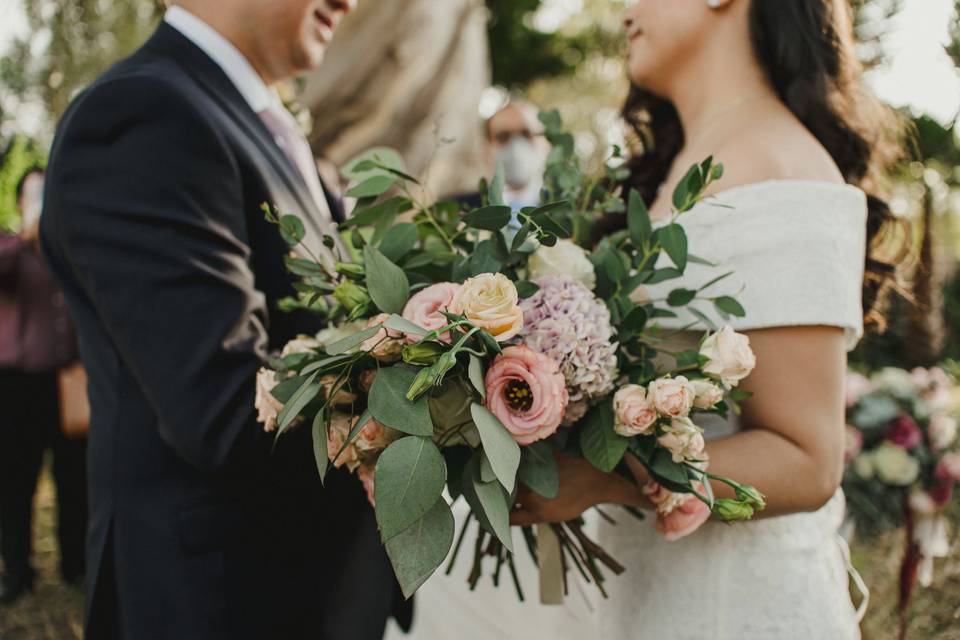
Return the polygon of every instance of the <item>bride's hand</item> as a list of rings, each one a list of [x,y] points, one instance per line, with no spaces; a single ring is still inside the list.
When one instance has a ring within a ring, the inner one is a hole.
[[[560,472],[560,488],[557,498],[545,499],[522,485],[519,489],[516,504],[511,514],[511,525],[529,525],[539,523],[558,523],[577,518],[587,509],[599,504],[622,504],[637,508],[648,506],[641,489],[643,481],[635,484],[614,473],[605,473],[597,469],[585,459],[556,454]]]

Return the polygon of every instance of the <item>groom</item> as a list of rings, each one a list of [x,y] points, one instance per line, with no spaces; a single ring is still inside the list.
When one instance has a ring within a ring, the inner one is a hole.
[[[335,230],[341,205],[326,195],[305,141],[272,86],[318,65],[340,20],[354,8],[356,0],[180,0],[144,47],[106,73],[75,100],[61,122],[52,151],[42,228],[44,250],[67,296],[89,375],[93,417],[89,445],[90,529],[88,539],[87,637],[93,639],[379,639],[395,598],[394,581],[359,483],[343,476],[328,477],[326,490],[318,482],[308,428],[281,436],[275,451],[254,418],[255,376],[265,354],[301,333],[313,334],[320,328],[313,316],[277,312],[277,301],[293,292],[282,260],[288,251],[276,228],[266,223],[260,207],[265,202],[304,218],[311,250],[330,261],[341,244]],[[324,247],[323,235],[337,236],[332,250]]]

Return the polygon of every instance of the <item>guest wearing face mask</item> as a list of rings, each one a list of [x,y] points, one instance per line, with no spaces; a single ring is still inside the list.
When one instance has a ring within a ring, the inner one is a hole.
[[[44,173],[38,168],[28,172],[17,185],[17,203],[22,222],[20,235],[0,234],[0,407],[4,407],[0,415],[0,551],[6,571],[0,579],[0,604],[11,604],[33,588],[34,572],[30,562],[33,501],[44,452],[51,448],[58,505],[58,531],[62,577],[68,584],[79,584],[84,572],[84,541],[86,524],[85,439],[67,438],[61,428],[62,416],[58,373],[78,360],[75,337],[63,296],[41,257],[37,238],[43,192]]]
[[[503,166],[505,181],[504,196],[506,204],[517,210],[529,206],[539,206],[546,160],[547,150],[538,118],[538,111],[532,104],[521,101],[511,101],[486,121],[487,156],[494,172],[498,166]]]

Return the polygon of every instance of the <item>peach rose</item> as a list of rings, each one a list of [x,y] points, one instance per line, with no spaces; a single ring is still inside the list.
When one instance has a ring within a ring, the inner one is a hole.
[[[277,418],[284,405],[272,395],[272,391],[278,383],[276,379],[276,372],[262,367],[256,374],[256,388],[254,405],[258,413],[257,421],[263,425],[264,432],[272,432],[278,427]]]
[[[307,354],[316,352],[323,347],[320,341],[312,337],[303,335],[299,335],[293,340],[292,340],[285,345],[281,353],[281,358],[296,354]]]
[[[735,386],[752,372],[756,365],[756,358],[750,346],[749,339],[745,335],[737,333],[728,325],[706,339],[700,349],[700,354],[709,360],[703,371],[728,386]]]
[[[938,470],[942,469],[945,474],[956,482],[960,482],[960,452],[950,452],[945,454],[938,465]]]
[[[352,404],[358,399],[357,395],[347,390],[345,385],[330,399],[330,406],[347,406]],[[333,374],[329,374],[319,378],[326,398],[331,395],[334,389],[338,376]]]
[[[403,344],[402,339],[402,333],[383,328],[363,343],[362,350],[368,352],[380,362],[389,363],[399,360],[402,355]],[[387,314],[380,314],[367,321],[367,329],[381,325],[391,316]]]
[[[362,372],[358,377],[359,383],[364,392],[369,393],[372,388],[377,373],[377,369],[372,369]]]
[[[705,443],[701,429],[694,424],[688,417],[679,417],[672,420],[669,426],[664,427],[663,433],[658,439],[658,443],[670,452],[674,463],[680,463],[698,460],[702,458],[704,454]]]
[[[674,378],[666,377],[655,380],[649,384],[647,397],[651,400],[653,405],[660,414],[666,417],[675,418],[688,415],[693,406],[695,398],[695,390],[688,379],[682,375]]]
[[[442,311],[450,310],[454,297],[462,287],[454,283],[444,282],[432,285],[414,294],[407,303],[402,314],[405,319],[428,331],[439,330],[450,323]],[[409,343],[415,343],[421,340],[422,336],[408,333],[405,340]],[[441,336],[442,341],[449,343],[452,340],[448,331]]]
[[[940,451],[946,449],[951,446],[956,439],[957,435],[958,427],[957,421],[952,417],[942,413],[938,413],[931,416],[928,428],[928,434],[931,445],[934,450]]]
[[[452,313],[462,314],[472,323],[491,334],[499,342],[505,342],[518,334],[523,327],[523,313],[518,304],[519,296],[515,286],[504,274],[485,273],[467,280],[453,298],[451,309]]]
[[[375,508],[376,504],[375,497],[375,466],[366,464],[358,466],[357,475],[366,493],[367,498],[371,506]]]
[[[654,527],[670,542],[678,540],[693,533],[709,519],[711,514],[710,509],[706,504],[691,494],[681,494],[670,492],[655,482],[651,482],[643,489],[657,508],[657,520]]]
[[[936,503],[929,493],[920,489],[914,489],[910,494],[908,498],[908,503],[910,510],[916,514],[923,516],[929,516],[935,514],[938,510]]]
[[[328,428],[327,439],[327,451],[329,460],[333,463],[335,468],[346,466],[351,472],[355,471],[360,464],[359,456],[356,446],[351,442],[337,459],[337,455],[346,443],[351,429],[359,418],[349,416],[345,414],[335,413]]]
[[[368,454],[371,452],[380,452],[401,436],[400,432],[385,426],[371,418],[360,431],[355,442],[355,446],[360,454]]]
[[[693,404],[695,408],[702,410],[708,410],[712,409],[724,399],[724,390],[717,385],[707,380],[701,379],[695,379],[690,382],[695,396]]]
[[[564,379],[556,363],[550,358],[522,345],[507,348],[494,360],[485,377],[486,397],[486,406],[502,423],[519,444],[526,445],[546,438],[553,434],[562,422],[569,398]]]
[[[652,432],[658,417],[656,411],[648,399],[646,389],[640,385],[629,384],[618,390],[614,396],[613,405],[615,416],[615,432],[622,436],[629,437],[648,434]]]

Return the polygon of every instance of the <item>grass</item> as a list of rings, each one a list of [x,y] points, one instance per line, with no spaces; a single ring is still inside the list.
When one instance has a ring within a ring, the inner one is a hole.
[[[42,475],[36,502],[34,565],[38,573],[35,591],[11,607],[0,609],[0,640],[79,640],[82,636],[82,594],[77,590],[64,586],[59,582],[57,545],[54,530],[55,523],[54,488],[47,470]],[[868,543],[856,540],[852,550],[854,563],[871,589],[871,604],[863,626],[864,640],[896,640],[899,622],[896,608],[898,571],[903,548],[903,535],[899,531],[873,539]],[[910,640],[960,640],[960,539],[957,534],[960,529],[960,508],[954,514],[951,530],[953,552],[951,557],[937,561],[934,584],[928,589],[917,586],[908,625]]]

